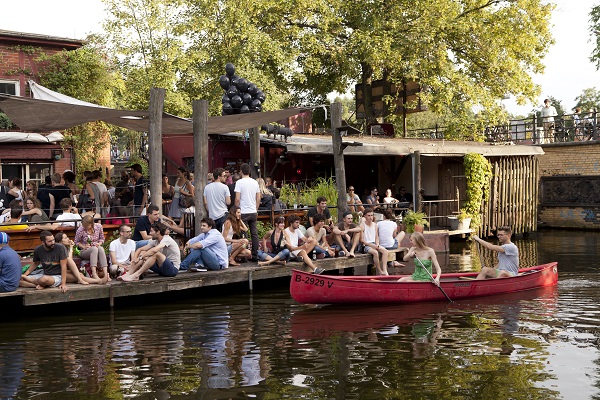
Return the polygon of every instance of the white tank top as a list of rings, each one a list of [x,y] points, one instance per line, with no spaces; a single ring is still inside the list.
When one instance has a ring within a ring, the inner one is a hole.
[[[363,223],[363,231],[364,229],[363,236],[365,241],[369,243],[375,243],[376,233],[377,224],[374,222],[369,226],[365,223]]]

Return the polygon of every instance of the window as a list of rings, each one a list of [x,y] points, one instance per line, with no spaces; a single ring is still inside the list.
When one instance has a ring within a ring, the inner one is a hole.
[[[0,93],[18,96],[20,95],[19,87],[19,81],[1,80],[0,81]]]

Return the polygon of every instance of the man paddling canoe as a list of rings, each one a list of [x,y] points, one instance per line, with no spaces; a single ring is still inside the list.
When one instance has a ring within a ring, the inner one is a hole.
[[[517,246],[511,242],[511,236],[512,232],[510,227],[506,226],[503,226],[498,228],[497,235],[500,245],[494,245],[483,240],[476,235],[473,235],[473,239],[487,248],[498,253],[498,264],[496,268],[483,267],[477,278],[478,279],[510,277],[518,275],[519,265],[519,252]]]

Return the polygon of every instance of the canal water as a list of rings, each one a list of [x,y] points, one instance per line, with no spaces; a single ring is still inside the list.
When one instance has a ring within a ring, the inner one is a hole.
[[[543,231],[516,242],[521,250],[522,264],[559,261],[559,287],[464,301],[369,307],[320,307],[298,304],[291,299],[285,286],[252,294],[224,294],[218,297],[172,301],[168,304],[138,305],[109,312],[93,311],[64,315],[25,309],[23,317],[3,322],[0,328],[0,398],[35,399],[433,399],[600,399],[600,381],[598,339],[600,332],[598,258],[600,234],[587,232]],[[446,271],[477,269],[482,261],[491,266],[493,256],[461,243],[453,243],[449,255],[440,255]]]

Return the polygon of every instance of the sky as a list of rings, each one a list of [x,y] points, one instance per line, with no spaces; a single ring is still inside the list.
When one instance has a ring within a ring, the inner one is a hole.
[[[600,4],[600,0],[555,0],[556,7],[552,19],[552,29],[555,42],[544,60],[546,67],[544,74],[534,76],[535,83],[541,85],[542,93],[537,103],[518,107],[514,99],[502,100],[503,104],[510,113],[525,115],[535,107],[540,108],[544,98],[551,96],[561,101],[564,109],[568,112],[575,106],[575,99],[585,88],[600,87],[600,74],[589,60],[594,45],[589,41],[588,22],[588,13],[594,5]],[[3,15],[19,15],[25,13],[25,17],[2,18],[0,29],[23,32],[44,34],[69,38],[83,39],[87,33],[102,32],[101,22],[105,17],[104,5],[101,0],[27,0],[27,7],[23,7],[22,3],[12,1],[2,5]]]

